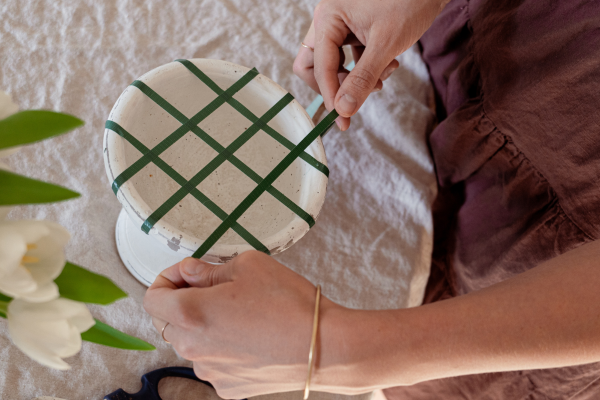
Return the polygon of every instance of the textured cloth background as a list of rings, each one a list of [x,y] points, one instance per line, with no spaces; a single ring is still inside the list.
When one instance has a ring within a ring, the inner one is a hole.
[[[0,399],[26,399],[44,395],[71,399],[98,399],[120,387],[136,393],[143,373],[165,366],[190,365],[159,338],[141,304],[146,289],[124,269],[114,243],[114,227],[120,208],[105,175],[101,151],[104,120],[121,92],[137,77],[158,66],[178,58],[217,58],[256,68],[289,91],[306,107],[316,95],[292,71],[292,62],[310,22],[316,0],[100,1],[3,0],[0,4],[0,88],[10,93],[22,109],[40,108],[69,112],[87,121],[85,126],[67,135],[27,147],[5,160],[16,172],[67,186],[83,194],[78,200],[47,206],[16,207],[8,216],[12,219],[46,218],[61,223],[73,234],[66,251],[69,260],[110,277],[130,295],[109,307],[90,307],[94,316],[130,334],[140,337],[158,346],[155,352],[131,352],[84,343],[81,353],[66,360],[74,367],[65,373],[36,365],[11,344],[5,322],[0,321]],[[330,131],[324,141],[331,172],[326,202],[315,227],[295,246],[275,258],[323,287],[324,295],[348,307],[381,309],[403,307],[420,304],[429,270],[432,229],[430,207],[435,195],[435,177],[424,137],[434,118],[428,106],[431,90],[426,69],[417,51],[413,48],[399,58],[401,66],[384,85],[384,91],[372,95],[353,122],[349,132]],[[170,378],[161,387],[164,400],[214,397],[208,389],[193,390],[182,379]],[[297,399],[300,393],[267,396],[273,399]],[[342,398],[346,396],[313,393],[314,398]]]

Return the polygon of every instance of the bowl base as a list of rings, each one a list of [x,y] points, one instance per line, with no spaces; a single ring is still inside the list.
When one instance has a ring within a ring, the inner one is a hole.
[[[165,269],[183,260],[185,256],[165,249],[157,243],[155,239],[144,233],[139,227],[134,225],[125,210],[121,209],[116,225],[116,242],[119,255],[128,271],[140,282],[146,286],[150,286],[158,275]]]

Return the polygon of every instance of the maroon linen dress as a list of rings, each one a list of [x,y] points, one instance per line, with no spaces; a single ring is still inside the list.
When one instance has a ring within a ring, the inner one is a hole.
[[[425,301],[431,302],[485,288],[534,267],[542,262],[600,237],[600,1],[565,0],[557,1],[527,0],[452,0],[420,41],[435,89],[440,123],[430,136],[430,146],[435,163],[440,191],[434,209],[435,240],[431,274]],[[452,399],[600,399],[600,363],[565,368],[475,375],[430,381],[412,386],[387,389],[385,393],[389,400]]]

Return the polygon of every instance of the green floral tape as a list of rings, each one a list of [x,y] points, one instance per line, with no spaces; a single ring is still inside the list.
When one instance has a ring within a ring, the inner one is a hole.
[[[119,125],[112,121],[106,121],[105,127],[113,131],[131,143],[137,149],[144,154],[150,150],[140,142],[133,136]],[[228,214],[214,203],[205,195],[196,188],[193,188],[190,193],[201,203],[205,206],[219,218],[223,221],[227,218]],[[264,252],[269,254],[269,250],[257,239],[239,224],[237,224],[231,227],[237,233],[245,240],[257,250]],[[187,185],[188,181],[160,158],[157,157],[152,160],[159,168],[176,181],[179,185],[183,186]]]
[[[219,96],[223,93],[223,90],[217,85],[193,63],[187,60],[178,59],[177,61],[182,64],[195,75]],[[266,124],[260,128],[277,141],[291,151],[295,146],[292,142],[272,128]],[[227,103],[230,105],[253,123],[259,119],[259,118],[255,115],[241,103],[232,97],[228,97]],[[302,151],[300,158],[327,176],[329,176],[329,171],[328,167],[318,161],[307,153]]]
[[[138,88],[182,123],[180,127],[168,136],[156,146],[147,152],[138,160],[130,166],[117,177],[113,183],[112,188],[115,195],[121,186],[159,155],[166,150],[190,131],[193,126],[190,122],[198,124],[205,119],[220,106],[225,103],[226,98],[236,93],[254,78],[258,73],[257,69],[252,69],[233,85],[225,91],[189,120],[180,112],[141,81],[135,81],[131,84]]]
[[[333,110],[272,170],[265,178],[220,225],[207,239],[191,257],[200,258],[205,255],[208,251],[227,230],[232,227],[243,214],[266,190],[304,151],[312,142],[326,132],[332,126],[339,114]]]

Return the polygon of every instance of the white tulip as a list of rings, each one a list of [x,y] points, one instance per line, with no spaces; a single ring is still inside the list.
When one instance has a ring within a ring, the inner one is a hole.
[[[18,107],[11,99],[10,95],[0,90],[0,120],[5,118],[17,112],[18,111]],[[19,149],[17,146],[12,148],[0,150],[0,159],[8,156],[18,151]],[[0,220],[4,219],[10,210],[10,207],[0,206]],[[11,170],[8,166],[1,161],[0,162],[0,169],[7,170]]]
[[[58,224],[48,221],[5,221],[0,224],[0,292],[17,299],[21,299],[32,302],[44,302],[55,299],[59,296],[58,286],[53,282],[60,274],[66,262],[64,248],[70,236],[67,230]]]
[[[62,298],[43,303],[31,303],[20,300],[14,300],[9,303],[7,315],[9,333],[14,344],[28,356],[43,365],[60,370],[65,370],[71,367],[61,359],[72,356],[80,351],[82,344],[81,333],[91,328],[96,323],[85,304]]]

